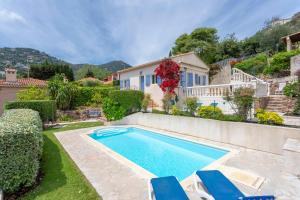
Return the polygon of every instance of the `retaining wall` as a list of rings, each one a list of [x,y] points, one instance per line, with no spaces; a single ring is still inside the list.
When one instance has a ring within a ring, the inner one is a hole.
[[[231,144],[257,150],[278,154],[282,154],[284,144],[288,138],[292,138],[300,140],[300,129],[266,125],[237,122],[230,122],[206,119],[190,117],[168,115],[148,113],[135,113],[120,120],[110,123],[113,125],[126,125],[130,124],[135,125],[139,125],[177,132],[183,134],[190,135],[214,141]]]

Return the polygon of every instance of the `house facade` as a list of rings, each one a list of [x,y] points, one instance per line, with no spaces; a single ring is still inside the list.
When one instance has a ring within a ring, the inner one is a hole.
[[[32,86],[42,87],[46,87],[47,86],[47,82],[43,80],[36,79],[30,78],[24,78],[18,79],[17,76],[17,70],[15,69],[8,68],[6,69],[5,70],[5,77],[4,79],[0,79],[0,116],[1,116],[4,110],[4,106],[5,102],[10,101],[16,100],[17,94],[20,91]]]
[[[152,99],[157,106],[162,106],[163,92],[159,86],[161,82],[160,78],[155,75],[155,70],[163,59],[159,59],[154,61],[139,65],[135,67],[125,69],[118,72],[120,83],[120,89],[127,89],[140,90],[147,94],[150,94]],[[185,88],[189,87],[198,86],[204,86],[209,84],[209,67],[197,56],[192,52],[188,53],[175,56],[169,58],[178,63],[180,67],[180,82],[179,87],[175,91],[178,97],[179,101],[185,98]]]
[[[212,77],[209,77],[209,67],[193,52],[187,53],[170,57],[174,61],[180,65],[180,82],[179,87],[175,90],[178,100],[177,105],[184,106],[184,102],[187,97],[196,97],[199,105],[212,105],[217,106],[222,109],[224,113],[233,113],[234,111],[233,106],[223,99],[227,94],[232,95],[237,88],[244,87],[250,87],[254,89],[256,97],[263,97],[269,95],[269,90],[268,83],[238,69],[230,67],[230,59],[218,64],[220,65],[220,71]],[[163,93],[159,86],[161,82],[160,78],[155,76],[155,70],[163,59],[157,60],[119,71],[118,74],[120,82],[120,86],[121,90],[129,89],[136,90],[140,90],[147,94],[150,94],[152,99],[157,107],[161,108],[162,105]]]

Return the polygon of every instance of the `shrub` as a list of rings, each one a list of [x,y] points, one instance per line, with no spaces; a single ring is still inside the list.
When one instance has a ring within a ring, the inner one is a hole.
[[[0,188],[4,190],[7,193],[11,193],[16,191],[23,187],[31,186],[35,182],[39,167],[39,161],[41,157],[42,151],[43,139],[41,133],[42,127],[42,123],[38,113],[35,111],[26,109],[7,110],[0,119]]]
[[[300,50],[296,50],[292,51],[286,52],[281,52],[274,55],[270,63],[270,66],[265,68],[264,73],[265,74],[275,75],[280,76],[284,76],[288,74],[289,74],[290,66],[290,58],[300,53]]]
[[[48,92],[46,88],[41,88],[34,86],[20,91],[17,94],[17,99],[20,100],[49,100],[50,96],[49,98]]]
[[[188,97],[187,99],[186,97],[185,103],[187,107],[188,111],[189,113],[190,111],[190,113],[193,117],[198,106],[197,103],[197,97]]]
[[[168,113],[169,113],[170,107],[172,106],[172,102],[171,101],[173,97],[174,96],[170,93],[165,93],[163,99],[162,98],[163,107],[164,111]]]
[[[122,119],[125,115],[126,110],[117,102],[109,98],[105,98],[103,101],[102,109],[108,121],[112,121]]]
[[[83,106],[87,106],[91,104],[101,104],[102,99],[108,97],[109,92],[116,89],[113,87],[79,87],[75,96],[74,99],[73,103],[74,107]],[[98,98],[100,97],[101,99]]]
[[[127,115],[141,110],[142,102],[144,95],[142,91],[134,90],[116,90],[114,91],[110,91],[109,94],[109,98],[113,101],[117,103],[123,108],[125,109],[125,114]]]
[[[78,81],[78,82],[80,86],[87,87],[94,87],[99,86],[101,85],[101,81],[95,78],[85,78]]]
[[[179,108],[175,105],[173,105],[171,110],[171,114],[174,115],[181,115],[181,112]]]
[[[254,100],[254,90],[251,88],[244,88],[242,87],[235,90],[232,96],[227,95],[224,99],[229,102],[231,106],[239,116],[241,116],[245,121],[249,115],[250,115]]]
[[[70,122],[74,120],[73,116],[67,114],[63,114],[58,117],[58,121],[63,122]]]
[[[256,116],[258,120],[258,123],[263,124],[275,125],[279,125],[283,124],[283,118],[278,114],[274,112],[267,112],[261,109],[262,110],[257,110]]]
[[[300,113],[300,86],[299,75],[298,77],[298,81],[296,82],[287,84],[284,88],[283,91],[286,96],[291,97],[297,98],[297,99],[293,112],[295,115],[299,115]]]
[[[197,115],[202,118],[215,119],[221,119],[223,115],[222,110],[220,108],[212,106],[202,106],[200,107],[199,107],[197,111]]]
[[[263,54],[259,54],[254,57],[247,59],[238,63],[234,65],[236,68],[240,69],[245,72],[254,75],[261,74],[265,68],[266,68],[268,64],[267,59],[267,55],[262,53]]]
[[[30,109],[34,110],[38,112],[41,118],[44,122],[51,121],[55,121],[56,115],[56,105],[55,101],[51,100],[34,100],[30,101],[14,101],[8,102],[5,104],[5,108],[6,110],[13,109]]]
[[[150,94],[146,94],[145,93],[144,98],[142,102],[142,109],[146,112],[149,105],[151,101],[151,97]]]
[[[165,111],[157,110],[158,109],[152,109],[152,113],[159,114],[169,114]]]
[[[242,122],[243,120],[243,119],[240,115],[234,114],[226,114],[226,115],[224,114],[221,118],[222,121],[227,121]]]

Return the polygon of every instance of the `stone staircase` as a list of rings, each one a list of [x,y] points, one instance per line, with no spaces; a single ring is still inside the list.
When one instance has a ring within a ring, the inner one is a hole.
[[[268,101],[266,109],[267,111],[283,113],[291,112],[293,109],[294,105],[294,101],[283,95],[270,95],[268,99]]]

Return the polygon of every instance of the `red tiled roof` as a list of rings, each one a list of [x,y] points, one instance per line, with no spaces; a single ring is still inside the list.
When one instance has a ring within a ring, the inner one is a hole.
[[[0,87],[25,87],[34,86],[43,87],[47,86],[47,82],[43,80],[36,79],[30,78],[24,78],[20,79],[16,79],[18,80],[13,82],[11,81],[9,82],[4,79],[1,79],[0,82]]]

